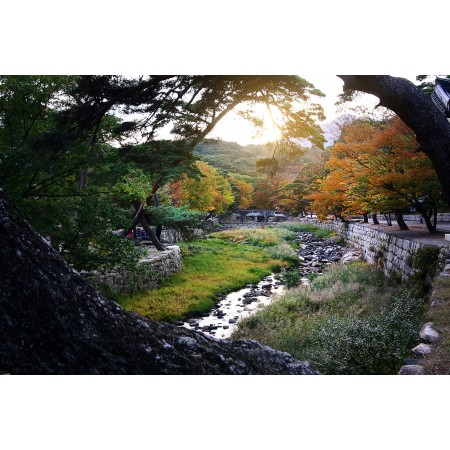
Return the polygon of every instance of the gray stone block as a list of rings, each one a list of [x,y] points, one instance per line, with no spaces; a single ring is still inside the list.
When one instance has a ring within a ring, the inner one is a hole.
[[[431,353],[432,349],[431,345],[423,343],[421,343],[414,348],[413,347],[412,352],[417,355],[426,355],[430,353]]]
[[[402,366],[398,374],[399,375],[423,375],[424,373],[423,367],[419,365],[406,365]]]
[[[439,333],[435,330],[433,328],[433,322],[429,322],[424,325],[420,331],[419,335],[421,340],[426,343],[432,343],[438,340],[439,338]]]

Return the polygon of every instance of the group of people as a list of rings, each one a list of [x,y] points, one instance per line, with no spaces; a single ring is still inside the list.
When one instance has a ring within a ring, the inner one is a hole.
[[[132,232],[127,235],[127,237],[133,238],[141,240],[146,239],[150,239],[147,233],[143,228],[137,227],[136,228],[133,233]]]

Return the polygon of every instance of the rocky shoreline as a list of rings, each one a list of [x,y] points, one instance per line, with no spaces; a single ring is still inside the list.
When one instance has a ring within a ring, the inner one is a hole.
[[[229,338],[239,320],[249,316],[258,309],[266,306],[279,296],[283,295],[284,291],[283,282],[275,279],[275,275],[269,275],[256,284],[249,284],[240,290],[227,294],[217,294],[217,302],[213,308],[199,317],[189,319],[185,322],[177,322],[176,324],[180,326],[202,332],[208,335],[220,338]]]
[[[328,238],[319,238],[315,233],[309,232],[298,233],[298,237],[294,242],[299,242],[299,247],[297,254],[300,260],[298,270],[299,274],[303,277],[313,274],[320,274],[324,272],[328,266],[343,259],[344,255],[348,253],[349,249],[344,244],[339,236],[335,236]]]

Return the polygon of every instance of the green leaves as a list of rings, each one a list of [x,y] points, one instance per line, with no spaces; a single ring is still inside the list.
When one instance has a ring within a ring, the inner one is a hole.
[[[119,199],[132,203],[134,201],[139,200],[140,202],[144,201],[151,188],[151,178],[145,174],[143,170],[138,168],[130,168],[125,175],[123,175],[115,185],[113,190]]]

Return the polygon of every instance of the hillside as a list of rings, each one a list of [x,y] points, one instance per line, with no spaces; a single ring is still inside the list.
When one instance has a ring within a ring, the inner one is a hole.
[[[271,151],[264,145],[252,145],[242,146],[235,142],[231,142],[214,140],[206,140],[196,146],[194,154],[202,160],[216,168],[224,172],[237,173],[254,177],[259,175],[256,170],[256,160],[259,158],[266,158],[272,155]]]

